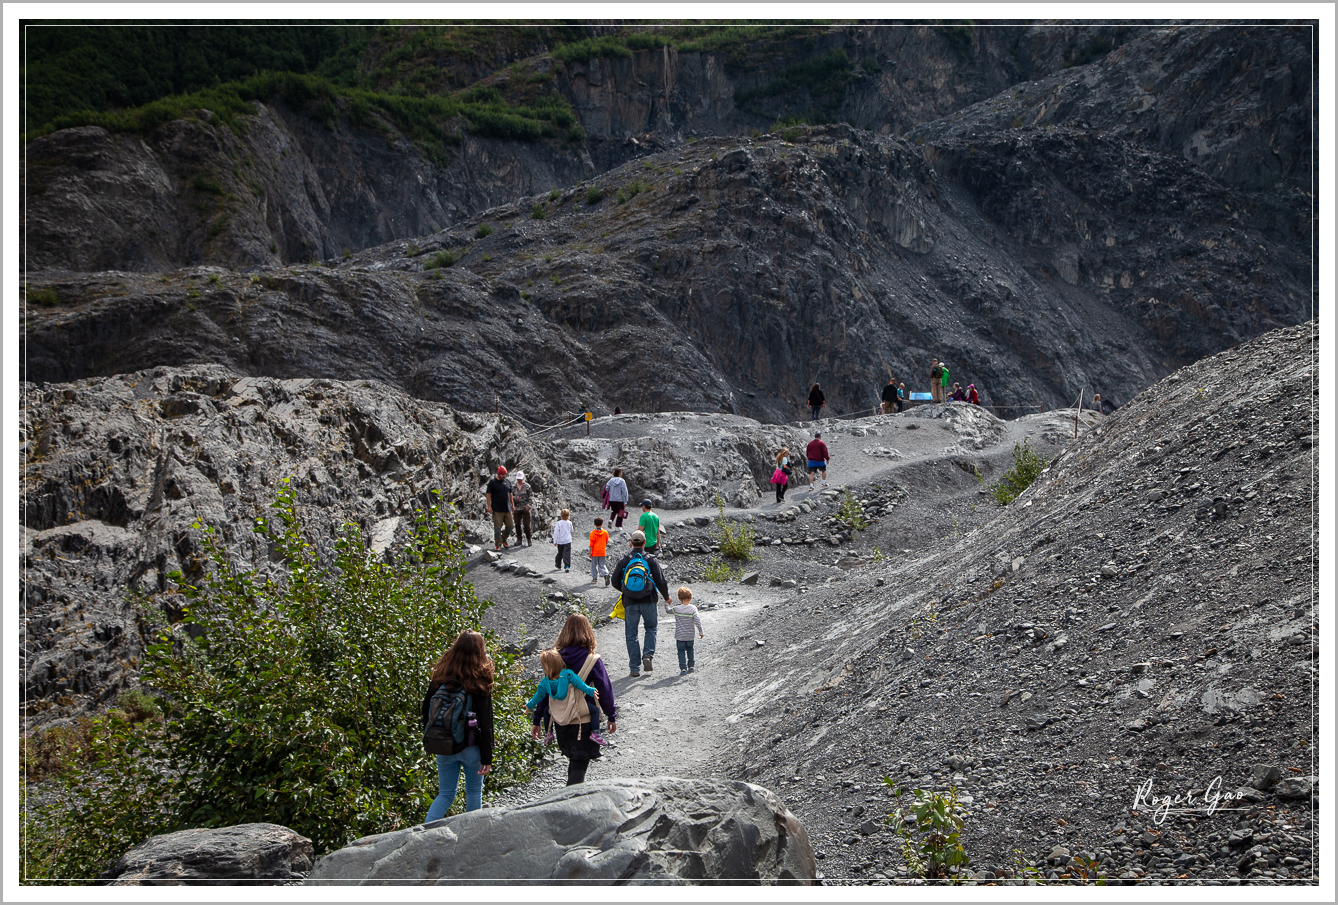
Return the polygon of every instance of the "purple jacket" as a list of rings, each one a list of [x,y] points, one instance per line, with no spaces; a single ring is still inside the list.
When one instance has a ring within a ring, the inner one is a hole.
[[[611,682],[602,658],[593,667],[586,681],[599,692],[599,706],[609,722],[616,721],[616,706]],[[590,653],[585,647],[564,647],[560,652],[567,667],[578,673]],[[548,699],[546,695],[534,711],[532,718],[533,725],[540,725],[548,709]]]

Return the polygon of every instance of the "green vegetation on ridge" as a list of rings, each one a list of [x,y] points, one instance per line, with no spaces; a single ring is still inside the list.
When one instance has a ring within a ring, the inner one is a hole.
[[[120,855],[149,836],[189,828],[268,822],[283,824],[312,839],[318,856],[362,836],[419,824],[438,788],[434,763],[422,750],[418,716],[429,671],[447,644],[465,629],[483,631],[496,666],[494,769],[484,787],[495,790],[523,779],[539,749],[529,737],[519,666],[481,625],[486,607],[465,578],[462,547],[455,522],[440,505],[417,511],[408,542],[391,565],[371,551],[355,525],[343,527],[328,562],[317,553],[318,540],[298,518],[296,496],[284,485],[269,517],[257,520],[255,531],[284,570],[277,579],[234,564],[213,529],[204,530],[201,571],[171,576],[187,602],[169,625],[158,607],[146,601],[140,608],[144,685],[159,696],[160,717],[140,699],[126,698],[118,709],[85,724],[86,734],[25,740],[23,755],[31,778],[55,772],[39,801],[30,796],[21,814],[22,882],[90,880]]]

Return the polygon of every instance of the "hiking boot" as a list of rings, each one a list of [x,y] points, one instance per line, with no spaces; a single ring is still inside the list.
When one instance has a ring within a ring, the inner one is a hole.
[[[611,580],[610,575],[603,576],[604,580],[604,584],[606,587],[610,586]]]
[[[499,545],[495,545],[494,552],[500,552],[503,548]]]
[[[643,670],[648,673],[653,671],[653,659],[652,655],[643,655],[642,659],[643,663]]]
[[[502,549],[509,549],[509,545],[505,540],[502,544]]]
[[[634,678],[642,676],[640,670],[632,669],[629,674],[630,677]]]

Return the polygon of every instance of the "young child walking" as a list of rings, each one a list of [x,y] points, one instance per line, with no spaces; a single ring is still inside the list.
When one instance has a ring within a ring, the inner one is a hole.
[[[564,700],[572,687],[586,696],[588,709],[591,715],[590,739],[601,745],[606,744],[603,736],[599,733],[600,713],[598,706],[599,692],[580,678],[577,673],[566,666],[560,652],[554,647],[541,652],[540,661],[545,673],[545,678],[540,680],[535,693],[526,706],[527,712],[532,714],[545,696],[558,700]],[[552,710],[544,719],[544,728],[547,732],[546,743],[553,743],[553,732],[549,725]]]
[[[696,606],[691,603],[693,595],[690,589],[685,586],[677,590],[678,603],[671,606],[666,600],[666,610],[675,617],[675,637],[681,677],[695,671],[694,644],[694,627],[698,637],[704,638],[704,631]]]
[[[603,576],[605,586],[610,585],[610,574],[607,564],[607,544],[609,540],[609,533],[602,528],[604,520],[597,517],[594,521],[594,528],[589,535],[589,548],[591,579],[592,583],[597,583],[601,574]]]
[[[570,509],[561,509],[560,518],[554,525],[552,542],[556,548],[555,565],[555,571],[563,571],[570,572],[571,556],[571,549],[573,537],[573,525],[570,519]]]

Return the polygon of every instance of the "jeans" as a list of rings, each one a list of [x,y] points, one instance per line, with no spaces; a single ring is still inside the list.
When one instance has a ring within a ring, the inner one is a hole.
[[[531,513],[527,508],[522,510],[517,510],[514,514],[516,529],[516,535],[518,544],[523,534],[527,541],[532,543],[531,520]]]
[[[571,556],[571,543],[556,545],[555,568],[563,568],[565,559],[565,567],[570,570]]]
[[[811,416],[811,421],[816,421],[820,419],[822,405],[810,406]]]
[[[624,600],[626,631],[626,643],[632,671],[641,671],[643,651],[638,642],[638,627],[641,620],[645,620],[645,641],[644,656],[653,657],[656,645],[658,618],[658,602],[654,600],[643,603],[629,603]]]
[[[607,556],[591,556],[590,563],[591,577],[592,581],[597,581],[601,574],[607,577],[610,573],[607,564]]]
[[[684,670],[690,668],[695,668],[694,655],[694,640],[676,640],[677,653],[680,670]]]
[[[435,755],[439,780],[439,792],[430,807],[424,822],[431,822],[445,816],[456,796],[460,774],[463,769],[465,782],[465,810],[470,811],[481,809],[483,778],[478,771],[481,765],[481,755],[479,747],[475,744],[453,755]]]

